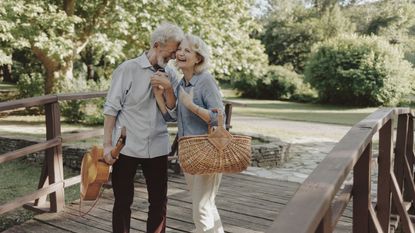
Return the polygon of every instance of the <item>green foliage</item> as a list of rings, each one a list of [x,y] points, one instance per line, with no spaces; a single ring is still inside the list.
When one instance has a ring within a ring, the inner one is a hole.
[[[318,9],[312,8],[307,8],[303,5],[296,5],[290,7],[287,13],[284,9],[277,8],[277,12],[272,12],[269,14],[278,14],[265,25],[264,33],[260,35],[261,41],[265,44],[266,52],[269,57],[269,62],[273,64],[280,65],[291,64],[294,68],[296,72],[302,73],[307,59],[308,59],[312,46],[316,43],[336,36],[344,32],[353,30],[353,26],[348,19],[343,16],[338,5],[325,11],[321,14]]]
[[[403,59],[403,53],[395,46],[391,45],[383,39],[375,36],[365,37],[354,35],[345,35],[320,44],[315,50],[306,68],[305,75],[307,81],[318,91],[320,100],[326,103],[365,106],[396,105],[404,97],[410,93],[415,75],[414,70],[408,62]]]
[[[255,80],[247,78],[248,79],[242,79],[235,82],[234,85],[241,93],[245,97],[263,99],[294,100],[295,101],[310,101],[316,96],[314,91],[310,87],[309,85],[303,82],[303,77],[299,75],[293,71],[281,66],[270,66],[267,70],[266,74],[260,79]]]
[[[412,63],[415,64],[415,16],[415,3],[405,0],[396,0],[394,1],[380,1],[376,3],[362,5],[344,9],[343,11],[357,26],[357,33],[367,35],[372,35],[372,34],[384,37],[391,43],[401,45],[402,48],[405,54],[405,58]]]
[[[102,111],[104,100],[103,98],[93,98],[95,99],[81,100],[77,100],[65,101],[60,103],[61,115],[65,117],[65,121],[72,123],[83,123],[89,125],[96,125],[103,124],[104,117]],[[107,90],[109,86],[109,80],[98,80],[98,82],[91,80],[87,81],[83,78],[74,78],[73,80],[65,82],[60,84],[62,89],[67,93],[75,93],[95,91],[100,91]]]
[[[187,31],[200,35],[212,47],[213,63],[212,71],[218,79],[234,79],[246,74],[253,75],[260,75],[267,60],[263,46],[255,39],[250,38],[249,32],[260,27],[249,14],[250,8],[254,4],[253,0],[202,1],[180,0],[167,1],[163,0],[147,1],[112,0],[106,1],[81,1],[69,0],[63,2],[75,4],[64,4],[49,0],[36,1],[32,0],[2,0],[0,4],[0,42],[2,46],[0,52],[0,64],[10,62],[10,55],[13,50],[27,48],[39,59],[43,66],[46,80],[45,93],[62,91],[55,86],[60,84],[64,78],[70,80],[82,72],[85,65],[93,65],[96,72],[97,78],[108,78],[116,65],[126,59],[135,57],[143,51],[148,49],[150,33],[163,21],[174,21]]]
[[[44,95],[43,94],[44,86],[44,78],[42,74],[38,73],[33,73],[29,74],[22,74],[20,77],[16,87],[19,90],[20,98],[25,98]]]

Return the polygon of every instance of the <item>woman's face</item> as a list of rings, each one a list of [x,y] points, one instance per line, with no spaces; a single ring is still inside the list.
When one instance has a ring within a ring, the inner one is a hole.
[[[192,49],[190,44],[188,40],[184,39],[180,44],[176,52],[176,63],[179,68],[184,69],[194,69],[195,65],[201,61],[200,56],[198,56],[196,52]]]

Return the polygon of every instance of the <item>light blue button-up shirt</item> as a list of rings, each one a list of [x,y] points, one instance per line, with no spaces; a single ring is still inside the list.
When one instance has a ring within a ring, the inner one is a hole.
[[[211,126],[217,126],[217,113],[212,111],[212,109],[220,109],[224,115],[224,108],[220,91],[212,75],[209,72],[205,71],[204,72],[194,75],[187,86],[184,79],[180,80],[179,84],[175,90],[177,101],[176,109],[169,111],[169,115],[164,116],[166,120],[177,119],[178,129],[178,137],[193,135],[200,135],[207,134],[208,128],[208,124],[195,114],[189,110],[181,103],[179,98],[180,86],[188,93],[193,89],[193,101],[196,105],[209,110]]]
[[[111,86],[108,92],[104,109],[104,114],[114,116],[116,116],[116,125],[112,137],[113,147],[121,132],[122,125],[127,128],[127,137],[126,144],[121,151],[122,154],[133,157],[142,158],[152,158],[168,154],[170,151],[169,139],[166,122],[158,109],[156,101],[151,87],[150,80],[155,71],[144,52],[142,55],[134,59],[126,61],[119,66],[113,73]],[[166,67],[166,71],[174,88],[178,85],[178,81],[174,72],[171,68]]]

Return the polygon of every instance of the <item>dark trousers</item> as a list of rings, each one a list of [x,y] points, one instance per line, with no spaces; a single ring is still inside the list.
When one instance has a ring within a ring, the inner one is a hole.
[[[147,186],[149,206],[147,224],[147,233],[164,233],[166,225],[167,186],[167,155],[149,159],[134,158],[120,154],[118,161],[113,165],[112,180],[113,189],[115,200],[113,209],[112,224],[114,233],[128,233],[130,229],[131,207],[134,195],[134,179],[138,165],[141,164]]]

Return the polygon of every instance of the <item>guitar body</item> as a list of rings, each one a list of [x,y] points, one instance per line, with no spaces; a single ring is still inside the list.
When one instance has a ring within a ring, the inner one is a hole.
[[[101,189],[102,185],[108,181],[110,172],[110,165],[104,162],[103,155],[103,148],[98,147],[94,145],[91,150],[85,154],[82,160],[81,169],[81,178],[82,176],[81,185],[81,198],[84,200],[96,200],[98,196]]]
[[[83,157],[81,165],[81,179],[80,192],[82,200],[96,200],[99,196],[102,185],[107,182],[109,178],[110,170],[111,165],[107,164],[104,159],[103,147],[93,146],[90,151],[86,152]],[[121,150],[125,144],[126,138],[125,132],[127,131],[123,128],[121,135],[117,142],[115,147],[110,153],[113,158],[118,158]]]

